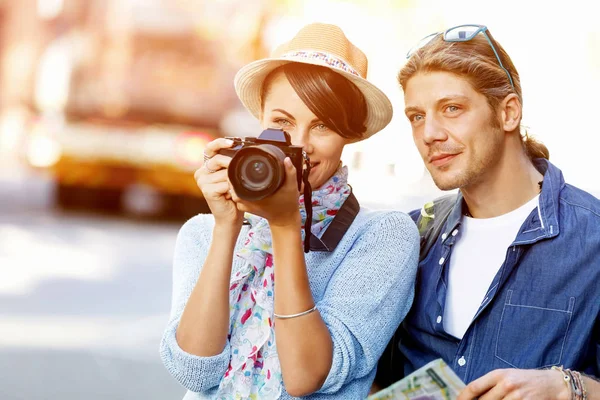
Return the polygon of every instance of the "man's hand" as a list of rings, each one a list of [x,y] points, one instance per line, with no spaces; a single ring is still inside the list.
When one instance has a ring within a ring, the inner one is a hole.
[[[509,399],[533,399],[566,400],[570,400],[570,391],[565,383],[561,372],[554,370],[532,370],[510,369],[495,370],[472,382],[460,393],[458,400],[471,400],[475,399],[484,400]]]

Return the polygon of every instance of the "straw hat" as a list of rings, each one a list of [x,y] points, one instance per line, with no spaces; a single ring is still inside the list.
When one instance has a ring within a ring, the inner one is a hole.
[[[306,26],[290,41],[278,47],[270,58],[263,59],[250,63],[239,70],[234,79],[234,83],[237,94],[243,104],[256,118],[260,118],[261,106],[261,90],[266,77],[279,66],[292,62],[316,65],[327,67],[342,75],[355,84],[365,97],[368,111],[365,123],[367,129],[362,138],[365,139],[383,129],[390,122],[393,112],[392,106],[387,96],[373,84],[366,80],[368,64],[365,54],[348,40],[341,29],[337,26],[319,23],[315,23]]]

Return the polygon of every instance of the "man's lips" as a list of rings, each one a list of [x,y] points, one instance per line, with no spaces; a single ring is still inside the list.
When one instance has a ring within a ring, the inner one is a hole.
[[[459,153],[441,153],[430,156],[429,163],[434,165],[435,166],[440,166],[445,164],[455,158]]]

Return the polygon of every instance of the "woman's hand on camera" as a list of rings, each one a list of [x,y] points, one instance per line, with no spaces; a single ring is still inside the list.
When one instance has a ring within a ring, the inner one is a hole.
[[[198,186],[201,190],[214,217],[216,225],[222,224],[227,225],[233,224],[236,228],[241,226],[243,219],[243,212],[237,207],[235,202],[231,199],[230,186],[227,175],[227,169],[232,158],[218,153],[220,149],[230,148],[233,144],[232,140],[220,138],[207,143],[204,153],[208,159],[202,167],[195,172],[194,177]]]
[[[300,226],[301,220],[298,203],[300,194],[298,190],[296,169],[289,157],[286,157],[284,164],[286,176],[283,185],[273,194],[259,201],[248,201],[240,199],[232,188],[231,191],[232,199],[237,205],[238,210],[260,216],[268,220],[270,226],[283,226],[296,225]]]

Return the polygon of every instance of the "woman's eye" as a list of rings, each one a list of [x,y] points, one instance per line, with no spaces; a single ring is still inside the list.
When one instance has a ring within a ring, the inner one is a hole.
[[[275,119],[273,122],[281,126],[289,126],[290,124],[291,123],[287,120],[283,119]]]
[[[331,131],[325,124],[321,123],[317,123],[311,127],[311,131],[317,134],[326,134]]]

